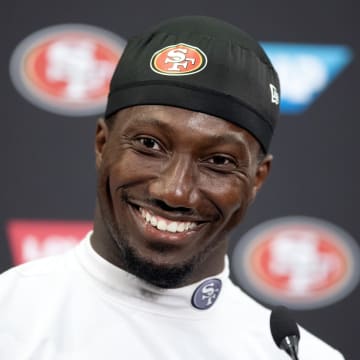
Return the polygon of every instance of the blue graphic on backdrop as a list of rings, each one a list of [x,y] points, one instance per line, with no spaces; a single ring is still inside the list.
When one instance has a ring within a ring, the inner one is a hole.
[[[279,74],[281,83],[281,112],[285,114],[293,114],[303,112],[329,85],[335,78],[352,60],[352,53],[349,47],[340,45],[320,45],[298,44],[272,43],[261,43]]]

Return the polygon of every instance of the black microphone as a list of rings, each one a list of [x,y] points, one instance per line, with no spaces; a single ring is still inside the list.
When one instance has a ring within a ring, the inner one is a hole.
[[[270,325],[272,336],[276,344],[279,348],[283,350],[294,360],[299,360],[298,355],[298,346],[300,338],[300,335],[298,327],[296,323],[291,316],[289,309],[284,306],[278,306],[273,309],[270,318]]]

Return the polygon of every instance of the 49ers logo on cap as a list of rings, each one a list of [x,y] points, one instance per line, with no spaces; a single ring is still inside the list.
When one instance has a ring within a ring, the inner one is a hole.
[[[201,71],[207,66],[207,58],[204,52],[199,48],[183,43],[179,43],[179,44],[168,46],[154,53],[151,59],[150,64],[151,69],[158,74],[170,76],[177,76],[190,75]]]

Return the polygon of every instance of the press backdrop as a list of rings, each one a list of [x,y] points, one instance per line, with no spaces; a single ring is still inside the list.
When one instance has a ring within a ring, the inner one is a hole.
[[[2,0],[0,14],[0,33],[1,45],[0,68],[1,170],[0,185],[1,191],[0,214],[0,271],[4,271],[14,264],[28,260],[21,257],[15,227],[21,232],[24,226],[35,230],[52,221],[63,221],[65,225],[73,220],[86,231],[93,218],[96,179],[94,167],[93,144],[96,120],[100,113],[80,116],[51,111],[28,100],[10,77],[10,62],[15,50],[23,40],[38,31],[55,25],[78,24],[93,26],[116,34],[125,40],[130,36],[168,17],[191,14],[216,16],[241,27],[266,44],[272,43],[316,45],[345,46],[348,56],[347,63],[332,82],[326,79],[315,101],[303,102],[303,112],[283,113],[278,125],[271,149],[274,159],[271,176],[242,224],[233,235],[230,254],[247,232],[265,221],[292,216],[305,216],[309,219],[321,219],[343,230],[359,245],[360,235],[359,206],[360,192],[359,143],[360,123],[358,114],[360,69],[360,33],[357,3],[349,1],[270,1],[266,0],[220,1],[126,1],[105,0],[101,1],[65,0],[54,2],[43,0],[22,1],[18,0]],[[357,338],[360,332],[359,311],[360,291],[358,287],[357,248],[347,260],[353,280],[351,293],[347,291],[325,304],[311,304],[305,308],[294,306],[297,321],[343,352],[348,360],[358,360]],[[302,86],[313,86],[303,81],[314,68],[310,66],[306,71],[299,65],[291,68],[295,75],[287,86],[290,90]],[[236,281],[252,294],[251,287],[233,274]],[[27,249],[27,254],[38,256],[36,245]],[[265,303],[269,302],[254,292],[255,299]]]

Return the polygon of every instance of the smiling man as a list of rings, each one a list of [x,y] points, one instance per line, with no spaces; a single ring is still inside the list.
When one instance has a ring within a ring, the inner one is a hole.
[[[91,241],[96,251],[115,265],[126,270],[155,285],[168,288],[191,284],[204,278],[218,274],[223,270],[229,232],[239,221],[268,173],[271,157],[264,157],[259,143],[249,132],[230,122],[208,114],[162,105],[138,105],[121,110],[108,120],[99,121],[96,139],[96,152],[99,175],[99,198],[100,210]]]
[[[268,175],[272,159],[268,149],[279,111],[279,79],[267,56],[255,40],[234,26],[212,18],[195,16],[172,19],[130,40],[113,76],[105,117],[98,121],[95,144],[98,177],[97,202],[94,229],[74,250],[64,255],[32,262],[10,270],[0,277],[0,358],[13,360],[96,359],[237,359],[258,360],[275,360],[288,358],[274,345],[269,328],[269,311],[255,302],[231,282],[226,258],[229,234],[239,223]],[[300,359],[305,360],[316,359],[341,360],[341,354],[301,328]]]

